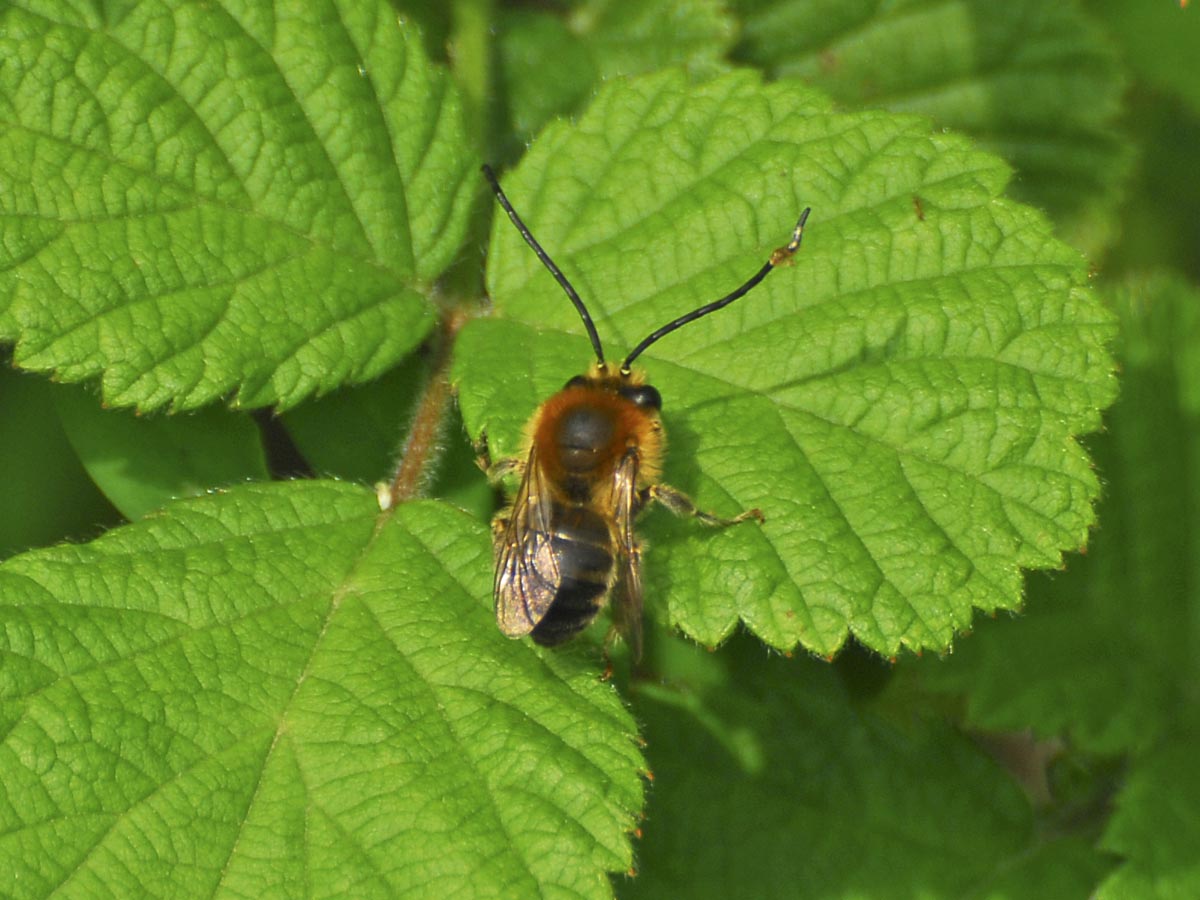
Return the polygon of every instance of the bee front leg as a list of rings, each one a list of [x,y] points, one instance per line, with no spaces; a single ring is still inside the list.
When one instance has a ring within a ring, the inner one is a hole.
[[[514,457],[507,457],[494,462],[484,471],[490,484],[496,485],[509,475],[523,476],[525,469],[525,460]]]
[[[762,512],[756,508],[745,511],[731,518],[722,518],[698,508],[689,496],[666,484],[651,485],[645,492],[646,499],[656,501],[678,516],[695,518],[702,524],[712,527],[728,527],[752,519],[757,520],[760,524],[766,521]]]
[[[508,457],[493,461],[488,447],[486,434],[485,432],[474,446],[476,453],[476,464],[485,474],[490,484],[497,484],[506,477],[513,474],[523,475],[525,465],[522,459],[515,457]]]

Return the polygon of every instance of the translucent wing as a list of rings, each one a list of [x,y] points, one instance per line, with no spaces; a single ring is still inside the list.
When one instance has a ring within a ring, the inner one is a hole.
[[[629,645],[632,658],[636,662],[640,659],[642,648],[642,628],[643,588],[641,576],[641,555],[634,528],[634,520],[642,505],[637,491],[638,457],[637,450],[629,450],[613,474],[612,495],[617,546],[618,573],[612,596],[613,622],[618,632],[622,634]]]
[[[552,498],[535,448],[531,448],[525,471],[506,524],[496,537],[496,565],[494,587],[495,612],[500,630],[507,636],[518,637],[529,634],[545,615],[554,599],[561,580],[558,562],[552,547]]]

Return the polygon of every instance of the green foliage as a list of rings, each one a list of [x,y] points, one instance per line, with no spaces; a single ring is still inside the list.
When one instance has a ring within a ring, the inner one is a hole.
[[[738,641],[717,657],[671,646],[661,663],[671,687],[645,684],[633,697],[655,765],[656,789],[650,798],[640,877],[620,893],[625,897],[753,898],[794,896],[795,885],[804,885],[804,896],[861,897],[906,896],[920,888],[925,896],[1055,898],[1083,895],[1108,866],[1076,839],[1040,833],[1026,798],[1008,774],[943,721],[917,717],[900,724],[886,720],[872,704],[858,704],[830,667],[812,660],[767,659],[746,641]],[[696,857],[688,850],[698,846],[720,849]],[[937,852],[913,852],[921,844]]]
[[[0,374],[4,472],[0,578],[0,894],[7,896],[816,897],[1188,897],[1200,895],[1200,787],[1196,782],[1200,371],[1193,136],[1200,133],[1192,63],[1199,11],[1174,5],[798,0],[583,0],[515,6],[479,0],[69,4],[23,0],[0,8],[0,335],[10,367]],[[801,251],[739,303],[657,342],[638,362],[665,398],[666,480],[720,515],[758,506],[768,521],[713,531],[654,510],[644,517],[647,657],[634,673],[617,644],[614,682],[601,680],[606,615],[583,640],[553,651],[502,637],[492,620],[488,518],[498,498],[475,466],[473,442],[485,433],[494,458],[519,452],[531,411],[592,359],[578,316],[475,174],[492,161],[516,207],[588,303],[613,363],[655,328],[746,281],[812,206]],[[1134,111],[1122,118],[1121,89],[1133,80]]]
[[[640,0],[587,0],[576,3],[568,16],[529,9],[518,9],[502,13],[498,49],[501,81],[506,90],[506,101],[513,137],[525,143],[553,116],[578,112],[598,81],[614,76],[645,73],[675,65],[684,66],[699,79],[727,67],[722,61],[732,42],[736,30],[732,18],[716,0],[666,0],[650,4]]]
[[[1114,0],[1091,0],[1090,5],[1100,14],[1122,46],[1131,69],[1139,76],[1127,104],[1126,127],[1135,134],[1153,136],[1138,142],[1136,164],[1122,212],[1123,231],[1119,243],[1107,249],[1105,260],[1107,270],[1140,273],[1151,267],[1180,270],[1194,282],[1200,278],[1200,218],[1194,212],[1200,205],[1200,178],[1195,177],[1195,148],[1200,142],[1200,81],[1191,76],[1196,50],[1200,45],[1200,18],[1193,9],[1183,9],[1173,4],[1129,4]]]
[[[129,410],[103,410],[92,394],[82,387],[64,385],[53,388],[54,410],[88,475],[127,519],[135,520],[163,506],[167,501],[246,481],[267,479],[268,473],[258,428],[252,420],[218,405],[175,416],[137,416]]]
[[[1076,745],[1104,755],[1145,748],[1170,729],[1197,673],[1193,660],[1195,596],[1200,577],[1196,564],[1200,541],[1195,524],[1200,497],[1195,443],[1200,412],[1200,295],[1176,279],[1157,278],[1130,283],[1112,292],[1111,304],[1122,316],[1123,393],[1107,417],[1107,431],[1090,442],[1109,483],[1099,510],[1101,524],[1085,559],[1077,560],[1064,574],[1030,577],[1028,613],[1016,622],[993,623],[959,647],[953,658],[924,668],[927,685],[971,692],[970,720],[981,728],[1004,731],[1030,727],[1043,736],[1068,734]]]
[[[4,474],[3,504],[0,519],[0,557],[68,537],[76,538],[93,537],[101,526],[115,525],[121,518],[91,480],[70,443],[62,423],[54,412],[53,386],[40,379],[6,368],[0,368],[0,435],[0,469]]]
[[[1187,10],[1188,0],[1182,0],[1176,4],[1129,4],[1116,0],[1088,0],[1087,6],[1107,27],[1112,39],[1120,43],[1126,63],[1148,86],[1178,97],[1188,103],[1193,114],[1200,113],[1200,85],[1195,78],[1186,77],[1194,63],[1194,51],[1200,41],[1200,18]]]
[[[1200,865],[1197,860],[1197,848],[1200,844],[1200,817],[1195,813],[1200,801],[1200,781],[1195,763],[1195,749],[1200,736],[1194,720],[1180,724],[1170,740],[1139,760],[1117,801],[1118,805],[1102,846],[1128,860],[1095,893],[1100,900],[1134,897],[1183,898],[1191,896],[1200,880]]]
[[[1130,859],[1105,885],[1100,897],[1186,897],[1200,884],[1200,822],[1195,767],[1198,666],[1196,660],[1200,538],[1200,291],[1178,278],[1159,276],[1130,282],[1112,291],[1111,305],[1122,316],[1123,395],[1108,415],[1108,431],[1091,442],[1110,484],[1100,508],[1101,526],[1087,554],[1061,576],[1031,578],[1029,610],[1019,622],[994,622],[960,645],[953,658],[921,667],[926,687],[966,693],[968,722],[989,732],[1031,729],[1042,736],[1068,736],[1073,747],[1099,757],[1130,754],[1129,781],[1116,796],[1117,810],[1104,836],[1103,847]]]

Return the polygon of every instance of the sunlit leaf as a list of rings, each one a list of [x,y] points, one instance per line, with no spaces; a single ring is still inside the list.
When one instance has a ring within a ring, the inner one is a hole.
[[[946,645],[977,609],[1013,608],[1020,603],[1022,567],[1058,567],[1062,550],[1084,546],[1099,484],[1073,436],[1094,429],[1115,388],[1105,343],[1113,333],[1111,318],[1086,287],[1082,259],[1055,239],[1039,214],[999,198],[1009,172],[1002,162],[953,137],[931,134],[921,120],[884,113],[834,113],[822,98],[793,83],[764,86],[742,73],[695,88],[673,74],[613,83],[577,124],[550,126],[505,184],[520,213],[588,303],[614,363],[655,327],[743,283],[787,237],[802,207],[813,207],[796,265],[776,271],[744,301],[664,339],[639,360],[662,393],[670,451],[666,478],[721,515],[759,506],[768,522],[713,533],[686,522],[651,521],[648,569],[652,597],[665,597],[671,621],[705,644],[720,642],[741,620],[769,644],[833,653],[851,634],[878,652]],[[488,288],[500,317],[473,323],[460,337],[456,373],[465,420],[473,434],[486,429],[494,453],[516,453],[521,425],[540,401],[589,364],[590,352],[574,309],[505,217],[499,216],[489,253]]]
[[[15,363],[75,381],[99,375],[109,405],[195,407],[233,392],[242,405],[290,405],[315,392],[377,376],[419,343],[432,321],[429,285],[453,259],[464,234],[475,184],[456,91],[385,2],[300,4],[275,12],[253,1],[84,7],[58,2],[6,4],[0,14],[0,226],[0,338],[16,342]]]
[[[6,895],[213,896],[510,896],[550,891],[581,897],[610,897],[607,871],[625,871],[632,861],[628,835],[642,797],[633,723],[610,686],[599,681],[589,657],[541,652],[498,634],[488,604],[490,550],[483,526],[437,503],[408,505],[381,517],[372,491],[326,481],[249,487],[170,506],[164,513],[83,546],[65,546],[18,556],[0,567],[0,885]]]

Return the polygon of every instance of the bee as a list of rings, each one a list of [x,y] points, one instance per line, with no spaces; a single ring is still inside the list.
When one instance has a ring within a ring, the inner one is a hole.
[[[484,447],[480,462],[493,482],[513,473],[521,477],[512,505],[499,513],[491,523],[495,555],[494,604],[500,631],[513,639],[530,635],[537,644],[559,645],[586,629],[611,599],[614,630],[626,639],[635,662],[641,657],[642,551],[633,526],[639,513],[653,501],[709,526],[725,527],[749,520],[765,521],[758,508],[725,519],[699,509],[688,496],[660,481],[665,444],[661,395],[632,364],[647,348],[676,329],[731,304],[756,286],[777,267],[789,264],[798,249],[810,209],[804,209],[787,244],[775,250],[757,272],[733,292],[671,321],[644,338],[616,369],[607,364],[595,325],[578,293],[521,220],[488,165],[482,170],[505,213],[577,309],[595,352],[595,361],[585,374],[576,375],[537,409],[526,427],[524,456],[490,462]]]

